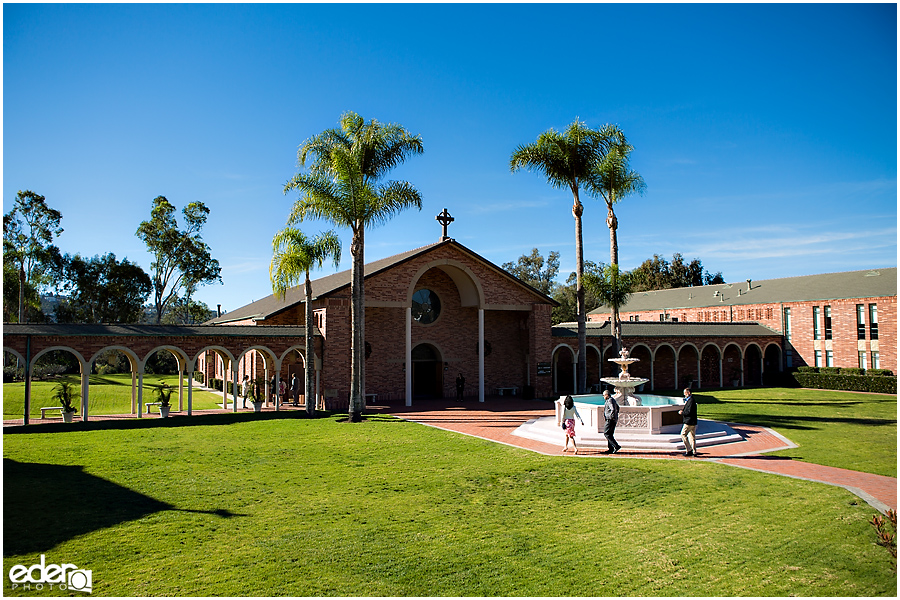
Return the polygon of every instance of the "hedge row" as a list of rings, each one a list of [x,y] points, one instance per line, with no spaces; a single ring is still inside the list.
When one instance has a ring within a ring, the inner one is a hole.
[[[798,370],[791,375],[799,386],[805,388],[868,392],[890,394],[897,394],[897,377],[883,375],[879,376],[842,374],[818,373]]]
[[[824,367],[802,366],[797,368],[797,371],[801,373],[818,373],[830,375],[836,375],[840,374],[847,375],[888,376],[892,376],[893,372],[888,369],[865,369],[854,367]]]

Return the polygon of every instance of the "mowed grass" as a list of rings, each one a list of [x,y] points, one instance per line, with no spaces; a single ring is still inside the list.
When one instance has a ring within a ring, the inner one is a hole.
[[[91,375],[89,381],[89,415],[131,414],[131,396],[132,382],[130,374],[116,374],[114,375]],[[81,395],[81,375],[67,375],[51,381],[32,381],[32,397],[30,417],[40,418],[40,407],[60,406],[53,398],[56,388],[60,381],[68,381],[73,385],[76,396],[74,405],[78,407],[77,415],[81,415],[80,399]],[[3,383],[3,419],[22,419],[24,412],[24,383]],[[175,389],[172,398],[173,408],[178,409],[178,375],[145,375],[143,379],[143,402],[156,402],[155,386],[164,383]],[[217,393],[197,390],[196,383],[192,393],[192,407],[199,410],[216,408],[221,401],[221,392]],[[187,411],[187,377],[184,381],[184,410]],[[146,406],[141,405],[142,414]],[[59,413],[50,413],[58,417]]]
[[[877,546],[869,519],[876,511],[842,488],[703,462],[546,456],[388,417],[371,417],[359,424],[342,423],[339,415],[308,420],[294,413],[257,420],[246,414],[172,418],[166,422],[120,423],[118,428],[4,435],[4,571],[17,564],[32,565],[45,553],[47,563],[71,563],[93,572],[94,596],[897,596],[895,564],[886,549]],[[39,595],[12,590],[6,577],[6,595]]]
[[[807,462],[893,477],[897,477],[897,395],[892,395],[789,388],[758,388],[754,389],[728,389],[697,392],[699,418],[764,426],[773,429],[797,444],[798,448],[775,452],[767,455],[789,457]]]

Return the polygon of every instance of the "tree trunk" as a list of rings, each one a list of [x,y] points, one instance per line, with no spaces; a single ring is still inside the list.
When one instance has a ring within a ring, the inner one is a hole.
[[[361,421],[363,406],[364,356],[364,233],[363,224],[358,222],[351,244],[352,266],[351,295],[352,299],[351,306],[351,385],[349,405],[349,419],[352,423]]]
[[[610,265],[618,266],[617,224],[617,219],[613,210],[614,196],[611,196],[612,201],[608,205],[608,211],[607,222],[610,232]],[[615,349],[616,355],[622,349],[621,333],[621,325],[619,315],[619,305],[612,305],[611,324],[615,340]]]
[[[314,415],[315,410],[316,398],[314,398],[313,375],[315,368],[315,364],[313,311],[311,304],[312,296],[311,283],[308,270],[307,269],[305,280],[305,349],[306,355],[305,380],[305,393],[306,411],[309,416]]]
[[[585,294],[583,286],[583,265],[584,267],[582,236],[582,222],[583,206],[579,201],[577,190],[574,190],[575,202],[572,209],[576,227],[576,288],[577,310],[578,344],[578,353],[576,375],[576,394],[584,394],[586,387],[586,326],[585,303]]]
[[[20,262],[19,279],[19,288],[18,311],[18,319],[19,323],[25,323],[25,306],[24,297],[26,276],[25,278],[24,264]]]

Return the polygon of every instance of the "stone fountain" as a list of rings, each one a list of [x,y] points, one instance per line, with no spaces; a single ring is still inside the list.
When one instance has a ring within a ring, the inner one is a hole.
[[[619,358],[613,358],[608,360],[617,364],[621,367],[618,377],[601,378],[602,382],[612,385],[615,389],[614,397],[620,405],[629,406],[641,406],[642,402],[640,398],[634,394],[634,389],[650,380],[631,376],[628,371],[628,366],[640,360],[640,359],[630,357],[627,348],[623,347],[619,354]]]

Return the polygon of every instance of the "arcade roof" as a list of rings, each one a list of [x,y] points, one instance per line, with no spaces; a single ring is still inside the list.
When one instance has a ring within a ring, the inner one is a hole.
[[[622,321],[622,337],[652,337],[656,338],[669,337],[689,338],[740,337],[781,337],[780,332],[755,322],[728,322],[722,323],[688,322]],[[612,333],[609,321],[602,323],[586,323],[586,333],[588,338],[597,337],[612,337]],[[577,323],[561,323],[552,327],[552,337],[577,338]]]

